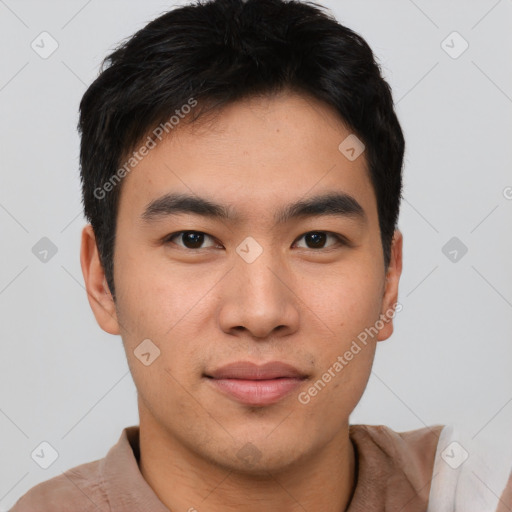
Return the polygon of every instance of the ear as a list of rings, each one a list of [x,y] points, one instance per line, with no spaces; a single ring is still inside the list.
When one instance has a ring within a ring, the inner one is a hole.
[[[393,319],[396,313],[393,313],[396,307],[396,312],[401,311],[401,305],[395,306],[398,300],[398,294],[399,282],[402,270],[402,259],[403,237],[401,232],[397,229],[394,234],[392,241],[390,262],[387,272],[382,303],[381,315],[380,317],[384,323],[384,327],[379,332],[377,336],[377,341],[383,341],[390,337],[393,332]]]
[[[115,303],[109,289],[99,255],[94,232],[91,225],[86,225],[82,231],[80,261],[86,289],[90,306],[100,327],[109,334],[120,334]]]

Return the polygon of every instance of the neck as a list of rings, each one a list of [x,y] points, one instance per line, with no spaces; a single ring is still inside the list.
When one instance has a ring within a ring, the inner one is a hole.
[[[190,450],[152,420],[143,421],[141,416],[140,429],[140,469],[143,476],[163,504],[171,510],[193,512],[259,512],[263,510],[270,512],[303,512],[307,510],[321,510],[325,512],[344,512],[349,504],[355,484],[355,458],[354,449],[348,434],[348,424],[339,430],[339,434],[294,464],[278,472],[261,471],[257,473],[242,472],[203,457],[196,451]]]

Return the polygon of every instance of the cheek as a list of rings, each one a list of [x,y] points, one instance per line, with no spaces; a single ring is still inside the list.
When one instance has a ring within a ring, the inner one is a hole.
[[[148,337],[153,337],[160,339],[173,330],[173,326],[179,325],[180,319],[184,319],[189,311],[193,311],[193,303],[197,301],[196,295],[200,294],[203,286],[198,278],[190,279],[183,273],[183,269],[178,269],[165,262],[164,258],[153,258],[148,254],[134,248],[120,247],[119,253],[123,253],[123,257],[116,260],[116,289],[119,300],[118,311],[129,335],[133,332]],[[129,256],[136,253],[137,257]]]
[[[117,310],[118,318],[121,324],[121,333],[127,356],[131,361],[133,370],[142,376],[140,364],[134,353],[143,340],[148,339],[157,346],[160,353],[154,364],[161,371],[167,370],[181,380],[187,376],[197,373],[193,367],[200,360],[201,348],[201,341],[204,337],[205,325],[211,316],[211,310],[208,292],[219,278],[211,273],[203,275],[195,269],[194,273],[168,265],[154,264],[150,260],[126,258],[118,264],[116,271]]]
[[[374,324],[379,317],[382,302],[381,277],[362,266],[354,267],[332,275],[324,277],[322,281],[314,286],[308,286],[304,293],[311,312],[317,315],[324,325],[329,328],[330,336],[334,335],[337,344],[357,335],[366,328]]]
[[[317,341],[316,351],[317,359],[317,374],[313,383],[315,389],[311,389],[312,394],[318,393],[318,398],[314,399],[320,409],[328,409],[335,403],[341,415],[346,411],[351,411],[356,405],[365,389],[371,370],[376,348],[376,331],[372,329],[379,318],[381,303],[381,282],[379,274],[368,272],[368,267],[355,267],[324,280],[324,286],[316,286],[313,294],[309,293],[308,305],[321,320],[322,334]]]
[[[188,392],[193,393],[196,382],[193,378],[201,370],[197,367],[200,351],[197,344],[200,340],[198,323],[203,313],[200,302],[194,307],[197,302],[196,291],[183,291],[178,284],[169,281],[150,269],[146,272],[143,267],[132,268],[125,266],[126,273],[120,283],[117,310],[119,320],[122,325],[121,334],[129,367],[140,398],[155,417],[167,417],[174,411],[184,415],[194,415],[198,414]]]

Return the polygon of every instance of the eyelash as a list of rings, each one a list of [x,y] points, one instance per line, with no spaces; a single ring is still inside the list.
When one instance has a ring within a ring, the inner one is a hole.
[[[329,235],[336,239],[337,245],[345,246],[351,246],[350,242],[343,236],[329,231],[308,231],[296,239],[296,241],[301,239],[309,234],[324,234]],[[190,230],[185,230],[172,233],[166,236],[162,241],[167,244],[172,243],[172,239],[185,233],[192,233],[196,234],[205,235],[213,240],[216,240],[212,236],[200,231]],[[332,246],[324,248],[324,247],[318,249],[303,247],[300,249],[309,249],[316,252],[332,249],[336,244]],[[179,246],[180,248],[185,250],[198,252],[198,251],[210,248],[212,247],[204,247],[193,249],[182,246]]]

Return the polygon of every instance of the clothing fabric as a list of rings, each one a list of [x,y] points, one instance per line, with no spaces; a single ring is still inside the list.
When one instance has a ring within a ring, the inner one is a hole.
[[[495,464],[478,451],[477,445],[462,437],[458,430],[450,426],[439,425],[400,433],[382,425],[350,425],[349,435],[356,452],[356,485],[346,512],[512,512],[512,490],[511,465],[504,461]],[[16,502],[10,512],[169,512],[140,473],[139,425],[124,428],[117,443],[112,447],[104,458],[80,465],[33,487]]]
[[[512,464],[510,454],[496,445],[492,445],[487,442],[477,442],[463,429],[451,425],[443,428],[438,444],[432,478],[428,512],[512,512]]]

